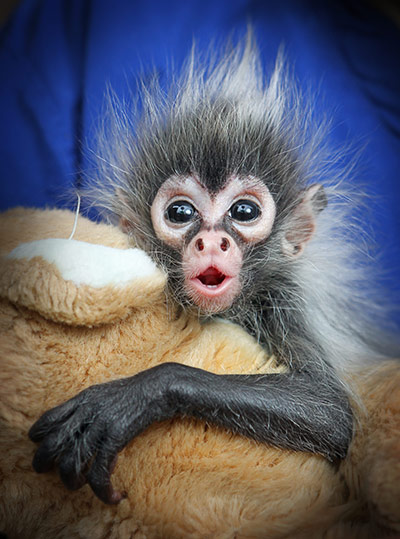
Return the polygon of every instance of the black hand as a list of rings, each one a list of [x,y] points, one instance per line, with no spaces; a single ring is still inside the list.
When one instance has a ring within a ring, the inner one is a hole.
[[[168,376],[157,376],[158,371],[163,370],[163,366],[159,366],[132,377],[90,387],[65,403],[46,412],[30,429],[29,435],[32,440],[41,444],[36,453],[33,462],[34,469],[39,473],[47,472],[56,464],[59,469],[60,477],[67,488],[74,490],[88,482],[96,495],[106,503],[117,503],[123,495],[113,490],[110,478],[118,453],[125,445],[153,422],[164,419],[173,415],[164,398]]]

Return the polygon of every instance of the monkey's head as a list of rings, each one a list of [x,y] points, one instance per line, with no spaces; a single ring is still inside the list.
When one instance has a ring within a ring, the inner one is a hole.
[[[193,305],[206,314],[219,313],[239,304],[239,297],[247,304],[250,296],[260,304],[260,294],[288,285],[288,261],[297,259],[314,232],[316,214],[326,206],[326,198],[321,185],[308,186],[298,148],[303,146],[301,120],[290,112],[291,106],[284,103],[285,90],[280,60],[267,88],[260,79],[258,58],[249,38],[243,50],[239,48],[211,69],[208,78],[204,78],[202,70],[197,73],[189,64],[189,70],[171,91],[172,98],[161,99],[146,89],[144,100],[145,112],[135,129],[135,136],[118,145],[117,153],[126,152],[119,164],[110,173],[116,177],[118,196],[113,199],[111,206],[120,219],[123,228],[168,271],[170,291],[182,305]],[[117,126],[118,141],[121,129]]]

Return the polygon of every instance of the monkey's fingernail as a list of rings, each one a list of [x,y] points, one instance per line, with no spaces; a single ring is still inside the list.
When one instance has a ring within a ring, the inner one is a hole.
[[[122,492],[114,490],[110,493],[109,499],[109,503],[112,504],[118,504],[121,500],[127,496],[126,492],[124,491]]]

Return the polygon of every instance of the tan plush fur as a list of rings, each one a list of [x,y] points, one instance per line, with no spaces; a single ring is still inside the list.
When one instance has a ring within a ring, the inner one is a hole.
[[[221,373],[260,373],[277,371],[276,365],[244,331],[234,325],[216,321],[203,325],[166,302],[163,292],[165,277],[160,271],[153,278],[133,281],[124,287],[108,286],[99,289],[64,281],[56,267],[39,258],[28,261],[6,259],[3,255],[0,264],[0,530],[10,538],[119,538],[341,538],[396,537],[400,532],[400,377],[398,366],[389,363],[355,378],[366,407],[348,458],[337,469],[319,456],[274,449],[190,419],[169,421],[154,425],[132,442],[120,455],[112,479],[115,487],[127,492],[127,498],[116,506],[106,506],[95,497],[87,486],[76,492],[69,492],[63,486],[55,471],[40,476],[31,469],[31,461],[36,448],[27,435],[30,426],[43,412],[92,384],[130,375],[161,362],[177,361]],[[16,209],[0,216],[0,254],[5,255],[20,243],[50,237],[68,238],[74,215],[58,210],[38,210]],[[115,228],[80,218],[75,239],[124,249],[129,246],[126,237]]]

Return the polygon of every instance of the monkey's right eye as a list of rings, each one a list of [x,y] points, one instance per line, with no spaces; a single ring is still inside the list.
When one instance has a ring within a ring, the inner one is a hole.
[[[188,202],[183,200],[184,201],[177,201],[171,204],[167,209],[165,213],[165,217],[172,223],[187,223],[191,221],[195,216],[197,212],[195,208]]]
[[[253,221],[261,214],[260,209],[256,203],[251,200],[239,200],[231,207],[229,211],[229,215],[236,221],[241,222],[246,222]]]

